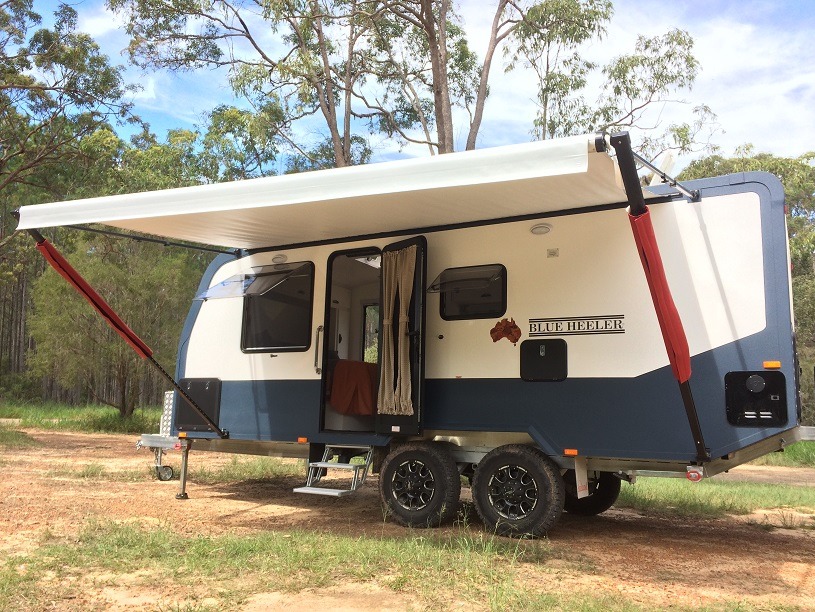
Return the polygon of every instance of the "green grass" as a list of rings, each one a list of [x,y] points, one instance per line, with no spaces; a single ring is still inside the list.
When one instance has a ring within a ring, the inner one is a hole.
[[[811,441],[800,441],[785,448],[783,452],[774,452],[759,458],[750,463],[756,465],[784,466],[791,467],[815,467],[815,442]]]
[[[0,425],[0,448],[13,449],[27,448],[36,446],[39,444],[36,440],[26,433],[22,432]]]
[[[555,556],[547,540],[521,541],[493,537],[464,528],[435,533],[423,531],[400,539],[381,537],[351,537],[311,531],[269,532],[249,536],[181,537],[166,527],[148,530],[131,524],[97,523],[88,525],[76,542],[46,542],[34,555],[9,560],[0,570],[0,609],[19,609],[22,604],[36,608],[42,604],[41,596],[53,597],[53,593],[39,593],[38,583],[42,576],[53,576],[56,583],[82,589],[75,580],[95,572],[125,574],[143,571],[145,585],[173,584],[180,591],[205,588],[215,597],[220,593],[244,593],[277,591],[297,592],[305,588],[318,588],[346,581],[371,582],[421,600],[440,603],[451,596],[468,601],[490,601],[495,609],[504,609],[523,592],[516,583],[518,563],[526,562],[544,565]],[[220,602],[227,607],[236,601]]]
[[[129,419],[122,419],[117,410],[108,406],[92,405],[81,407],[75,407],[58,404],[24,405],[19,404],[1,404],[0,409],[0,418],[9,418],[20,419],[19,427],[70,431],[135,434],[157,432],[162,412],[161,407],[148,407],[137,409]]]
[[[445,609],[488,605],[491,610],[552,610],[593,612],[610,611],[628,612],[666,608],[633,604],[622,595],[585,591],[563,591],[558,584],[559,572],[581,572],[579,556],[556,551],[547,540],[518,541],[473,532],[465,526],[441,531],[414,531],[399,539],[381,536],[352,537],[314,531],[268,532],[253,535],[181,536],[164,526],[149,529],[132,524],[89,523],[77,538],[58,538],[46,530],[36,553],[11,558],[0,564],[0,609],[37,609],[70,607],[86,589],[104,584],[117,585],[126,584],[155,592],[178,593],[179,602],[162,602],[160,610],[236,609],[254,594],[272,592],[295,593],[334,585],[368,583],[403,595],[418,609]],[[739,602],[723,602],[701,610],[743,612],[760,608]],[[786,609],[768,604],[759,609]],[[530,579],[530,571],[537,572],[538,580]],[[672,611],[689,609],[671,606]]]
[[[60,466],[51,468],[46,472],[46,476],[50,478],[68,478],[88,480],[130,482],[147,480],[151,480],[155,478],[155,470],[151,467],[140,470],[126,470],[110,471],[105,466],[95,463],[76,466]]]
[[[648,514],[666,514],[682,516],[699,516],[720,517],[726,514],[749,514],[760,509],[793,509],[815,514],[815,487],[707,480],[697,483],[692,483],[684,479],[664,478],[639,478],[634,486],[624,484],[616,506],[631,508]]]
[[[258,457],[247,459],[241,459],[237,457],[232,457],[229,463],[213,468],[209,468],[203,465],[190,468],[190,479],[201,484],[217,484],[233,482],[244,480],[259,480],[283,477],[292,477],[305,478],[305,462],[285,462],[279,459],[267,457]]]

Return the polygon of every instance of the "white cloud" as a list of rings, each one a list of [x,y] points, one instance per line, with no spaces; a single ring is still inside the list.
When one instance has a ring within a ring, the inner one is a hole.
[[[112,33],[118,36],[125,26],[125,22],[122,17],[113,13],[103,4],[94,5],[85,2],[76,6],[78,13],[78,30],[90,35],[92,37],[97,40],[106,36]]]

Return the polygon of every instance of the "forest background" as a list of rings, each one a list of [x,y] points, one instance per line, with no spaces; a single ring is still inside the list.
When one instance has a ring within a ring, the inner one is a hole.
[[[139,406],[158,403],[165,386],[56,274],[46,273],[44,262],[27,238],[16,233],[13,212],[21,205],[234,180],[372,162],[413,155],[434,155],[496,144],[489,105],[522,95],[525,131],[508,136],[517,142],[599,131],[630,130],[640,154],[663,165],[670,156],[680,159],[681,179],[765,169],[781,178],[787,196],[798,346],[803,365],[805,421],[814,423],[812,369],[815,356],[815,152],[802,149],[774,156],[744,141],[724,154],[720,144],[729,141],[713,107],[686,99],[705,66],[697,58],[693,34],[677,27],[621,38],[613,27],[616,6],[609,0],[496,1],[485,4],[439,0],[201,0],[108,0],[103,9],[126,46],[122,65],[108,56],[82,26],[81,12],[99,5],[0,0],[0,400],[17,401],[99,402],[112,405],[126,418]],[[158,360],[172,372],[179,332],[198,281],[212,254],[62,229],[47,234],[132,327],[149,340]],[[158,136],[149,126],[155,112],[142,103],[158,78],[186,83],[213,80],[223,87],[199,98],[206,106],[193,125],[183,121]],[[815,80],[803,71],[803,88],[790,94],[791,98],[815,97]],[[615,36],[614,52],[598,52],[609,45],[609,31]],[[723,47],[721,62],[749,61],[729,56]],[[506,90],[513,77],[519,91]]]

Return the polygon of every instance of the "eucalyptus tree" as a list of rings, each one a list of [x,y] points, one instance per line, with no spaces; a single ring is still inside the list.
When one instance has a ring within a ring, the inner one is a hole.
[[[660,39],[641,39],[637,51],[610,64],[604,69],[609,84],[600,107],[582,106],[574,95],[585,83],[583,72],[595,67],[576,56],[577,46],[600,37],[613,11],[609,0],[495,0],[485,6],[468,8],[470,18],[479,10],[489,15],[489,24],[479,43],[484,49],[482,57],[475,52],[462,15],[451,0],[202,0],[108,0],[109,8],[124,16],[130,38],[129,52],[134,61],[144,67],[190,70],[207,67],[228,69],[232,88],[255,107],[275,108],[276,122],[268,126],[275,139],[307,161],[293,164],[298,167],[322,167],[327,145],[337,166],[350,165],[366,158],[359,141],[371,133],[381,133],[405,143],[424,144],[432,154],[452,152],[456,147],[456,135],[462,135],[465,149],[475,149],[483,122],[491,74],[503,51],[507,58],[504,67],[533,67],[540,82],[545,115],[539,124],[548,134],[584,131],[596,125],[636,124],[640,101],[646,105],[693,81],[696,67],[686,33],[673,32]],[[547,68],[539,63],[555,56],[557,61]],[[315,137],[309,140],[315,117],[319,119]]]
[[[13,182],[28,182],[35,169],[44,165],[55,165],[77,153],[76,142],[112,118],[128,118],[131,105],[125,100],[127,89],[123,83],[121,68],[113,66],[90,37],[76,31],[77,12],[66,4],[59,4],[54,14],[53,27],[41,28],[41,16],[32,10],[33,0],[8,0],[0,4],[0,191]]]
[[[121,340],[63,279],[49,268],[32,281],[33,307],[25,315],[30,336],[28,360],[29,377],[44,382],[43,393],[48,399],[101,402],[116,407],[122,417],[128,417],[138,405],[158,403],[165,382]],[[204,253],[137,240],[74,232],[59,234],[59,246],[71,263],[148,344],[163,367],[172,371],[180,329],[199,279],[211,257]],[[127,144],[111,128],[102,128],[82,139],[77,145],[83,155],[62,167],[60,173],[49,172],[49,190],[63,189],[60,199],[116,194],[201,184],[212,169],[201,150],[199,134],[188,130],[171,130],[162,142],[146,130]],[[42,199],[42,193],[32,193],[33,197]]]

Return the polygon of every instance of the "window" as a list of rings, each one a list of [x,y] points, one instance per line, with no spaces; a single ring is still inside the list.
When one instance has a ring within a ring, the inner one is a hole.
[[[314,264],[309,262],[260,267],[245,278],[244,311],[241,347],[245,352],[304,351],[310,347],[314,272]]]
[[[363,327],[363,361],[370,363],[378,363],[379,336],[380,309],[379,304],[369,304],[364,306]]]
[[[443,320],[481,319],[499,317],[506,313],[506,297],[507,275],[506,268],[500,264],[485,265],[445,269],[427,290],[440,293],[440,314]]]

